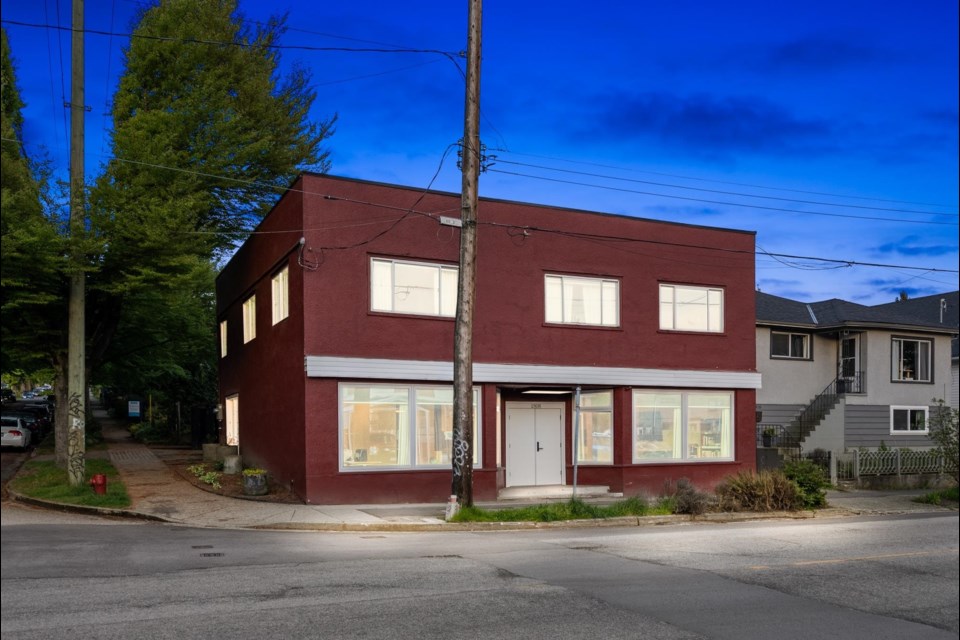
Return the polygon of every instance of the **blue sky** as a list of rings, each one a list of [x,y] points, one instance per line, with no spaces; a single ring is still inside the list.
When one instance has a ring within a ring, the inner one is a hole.
[[[892,301],[902,289],[913,297],[958,289],[958,4],[955,0],[754,2],[507,2],[487,0],[484,7],[481,136],[494,163],[480,178],[480,195],[652,218],[756,231],[758,251],[894,266],[877,268],[757,254],[757,284],[763,291],[807,301],[838,297],[867,304]],[[310,68],[318,97],[313,110],[317,120],[338,114],[337,132],[329,141],[333,174],[415,186],[428,185],[446,150],[462,136],[464,89],[461,73],[449,59],[438,54],[325,52],[293,48],[282,51],[282,62]],[[249,20],[262,21],[274,12],[289,12],[285,46],[412,48],[457,52],[466,48],[466,1],[333,3],[301,0],[246,1],[239,8]],[[69,0],[6,0],[1,8],[27,106],[25,136],[30,153],[48,152],[61,172],[67,170],[67,118],[61,103],[69,93],[69,34],[12,23],[50,24],[69,25]],[[87,175],[92,178],[110,154],[108,106],[121,68],[125,36],[87,35]],[[86,0],[87,29],[125,34],[138,4],[128,0]],[[454,157],[447,156],[433,187],[457,192],[461,181]]]

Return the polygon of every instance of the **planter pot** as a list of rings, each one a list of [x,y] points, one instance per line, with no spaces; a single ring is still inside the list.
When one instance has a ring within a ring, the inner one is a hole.
[[[266,495],[268,492],[267,473],[260,474],[242,474],[242,486],[244,494],[254,496]]]
[[[761,438],[762,440],[762,446],[766,448],[772,447],[773,441],[774,436],[769,434],[762,434]]]
[[[229,455],[224,457],[223,462],[223,473],[226,475],[235,475],[241,473],[242,469],[242,460],[240,455]]]

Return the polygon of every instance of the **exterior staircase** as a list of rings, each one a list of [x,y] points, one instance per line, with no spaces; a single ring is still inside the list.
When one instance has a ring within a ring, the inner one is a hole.
[[[852,377],[837,377],[820,392],[787,427],[789,433],[795,437],[798,443],[802,443],[810,434],[837,405],[841,397],[849,393],[862,393],[865,376],[864,372],[858,372]]]
[[[779,467],[785,459],[796,459],[801,457],[803,441],[816,429],[829,413],[835,409],[842,397],[849,393],[863,393],[865,377],[864,372],[858,372],[852,377],[838,377],[829,384],[809,402],[807,406],[787,425],[758,423],[756,434],[757,446],[769,452],[763,455],[758,447],[758,464],[764,468]]]

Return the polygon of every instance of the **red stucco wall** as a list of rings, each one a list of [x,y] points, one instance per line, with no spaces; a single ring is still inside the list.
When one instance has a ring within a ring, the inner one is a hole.
[[[450,493],[450,471],[338,472],[338,381],[305,377],[304,355],[326,355],[420,360],[452,360],[453,320],[370,312],[370,256],[398,257],[457,264],[459,232],[422,213],[459,217],[459,197],[366,182],[309,175],[297,183],[226,266],[218,279],[218,318],[230,321],[229,355],[221,361],[221,397],[240,391],[241,450],[245,463],[264,466],[309,503],[441,502]],[[480,203],[477,297],[474,331],[474,361],[485,362],[733,371],[755,370],[754,234],[545,207],[485,200]],[[754,391],[735,390],[736,461],[719,463],[632,465],[630,388],[616,388],[614,401],[615,465],[579,468],[580,483],[609,485],[614,492],[657,494],[683,476],[706,489],[726,475],[754,467]],[[544,324],[544,273],[614,277],[620,280],[620,328],[559,327]],[[725,330],[721,335],[659,331],[658,286],[661,282],[723,287]],[[483,467],[475,472],[475,495],[478,500],[492,500],[503,483],[503,469],[496,468],[496,384],[489,384],[483,392]],[[270,324],[270,279],[280,263],[290,264],[290,318],[276,326]],[[258,332],[254,342],[243,346],[241,304],[254,289],[258,297]],[[568,482],[572,481],[570,446],[572,411],[567,408]],[[306,269],[297,265],[298,239],[304,236]]]
[[[689,369],[754,370],[754,234],[510,203],[482,201],[479,207],[477,295],[474,332],[474,361]],[[323,263],[319,270],[305,274],[306,352],[310,354],[429,360],[451,359],[453,320],[390,315],[369,311],[369,264],[371,256],[404,257],[457,264],[459,231],[421,215],[405,213],[422,195],[416,190],[310,176],[304,216],[308,246],[323,253]],[[621,325],[619,329],[550,326],[544,323],[544,273],[603,275],[621,279]],[[658,285],[663,282],[724,287],[726,331],[722,335],[660,332],[658,328]],[[430,194],[416,204],[419,211],[458,216],[459,198]],[[589,240],[569,234],[632,238],[640,242]],[[529,231],[524,236],[520,225],[561,232]],[[363,243],[349,250],[335,249]]]

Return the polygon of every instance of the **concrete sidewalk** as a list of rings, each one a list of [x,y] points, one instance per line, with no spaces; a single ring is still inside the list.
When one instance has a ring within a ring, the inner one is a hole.
[[[111,419],[103,410],[95,409],[94,414],[102,426],[109,457],[125,484],[133,505],[125,510],[91,509],[102,514],[131,516],[190,526],[220,528],[249,528],[348,531],[384,530],[399,531],[441,531],[525,529],[553,527],[618,526],[642,526],[691,521],[691,516],[667,516],[635,517],[555,523],[446,523],[443,519],[445,504],[355,505],[317,505],[277,503],[230,498],[199,489],[174,471],[150,448],[134,440],[122,421]],[[757,514],[753,513],[708,514],[695,519],[706,522],[729,522],[763,519],[829,517],[864,514],[910,513],[946,511],[943,507],[912,502],[913,498],[926,492],[918,490],[904,491],[828,491],[829,508],[813,512]],[[11,492],[11,496],[21,501],[39,503]],[[509,505],[481,503],[486,507],[504,507]],[[92,511],[78,506],[77,510]]]

